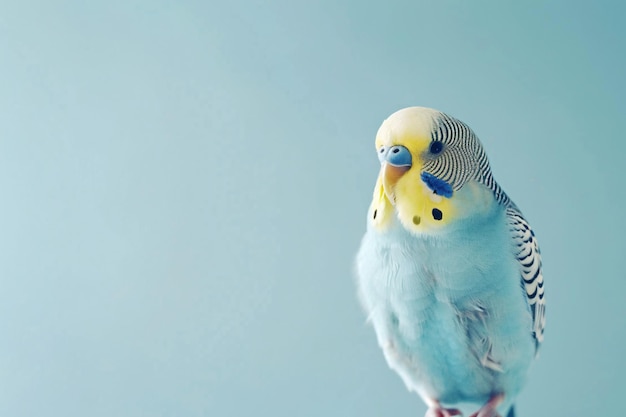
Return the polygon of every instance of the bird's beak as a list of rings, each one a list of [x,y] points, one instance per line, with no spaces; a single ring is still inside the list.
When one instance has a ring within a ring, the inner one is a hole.
[[[388,199],[393,205],[395,202],[395,196],[394,189],[397,182],[412,166],[412,156],[410,152],[406,147],[400,145],[396,145],[386,149],[382,148],[379,152],[379,156],[382,164],[381,170],[383,186]]]

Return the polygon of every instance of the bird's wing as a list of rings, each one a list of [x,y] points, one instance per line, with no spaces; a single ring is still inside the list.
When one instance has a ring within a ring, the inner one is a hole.
[[[515,255],[520,265],[521,281],[521,285],[525,290],[529,307],[531,311],[533,320],[533,326],[532,333],[535,340],[537,349],[543,340],[543,336],[545,324],[545,311],[544,284],[542,272],[542,264],[540,250],[533,231],[518,209],[514,206],[510,206],[506,212],[509,223],[511,234],[514,241]]]

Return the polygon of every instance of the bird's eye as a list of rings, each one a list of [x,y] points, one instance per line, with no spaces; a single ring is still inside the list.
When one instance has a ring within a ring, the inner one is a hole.
[[[433,154],[440,154],[443,149],[443,143],[440,141],[433,141],[430,145],[430,153]]]

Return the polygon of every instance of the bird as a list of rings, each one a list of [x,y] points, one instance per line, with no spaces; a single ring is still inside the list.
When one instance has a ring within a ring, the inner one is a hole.
[[[426,417],[448,417],[462,414],[461,405],[474,404],[478,409],[471,417],[515,417],[515,398],[526,383],[529,367],[534,361],[543,341],[545,322],[545,301],[541,254],[534,232],[520,210],[495,180],[484,148],[477,136],[465,123],[440,111],[424,107],[409,107],[397,111],[384,120],[376,135],[375,145],[380,167],[367,217],[367,227],[356,256],[356,280],[359,299],[389,367],[399,375],[409,391],[417,393],[427,405]]]

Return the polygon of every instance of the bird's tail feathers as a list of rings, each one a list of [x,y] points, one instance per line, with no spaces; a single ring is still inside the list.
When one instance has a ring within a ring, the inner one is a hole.
[[[513,406],[512,405],[508,412],[506,417],[515,417],[515,407]]]

